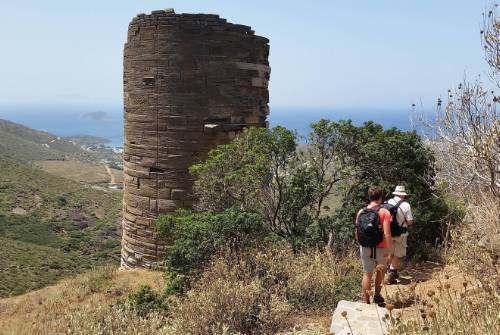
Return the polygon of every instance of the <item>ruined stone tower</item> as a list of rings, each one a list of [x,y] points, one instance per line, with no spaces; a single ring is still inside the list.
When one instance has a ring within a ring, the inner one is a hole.
[[[269,96],[267,87],[270,73],[268,58],[269,50],[268,39],[258,36],[247,26],[229,23],[215,15],[195,14],[176,14],[171,10],[154,11],[149,15],[140,14],[130,22],[124,53],[125,140],[124,147],[124,206],[122,252],[122,268],[150,267],[162,259],[166,247],[155,237],[155,220],[159,214],[168,213],[180,207],[191,207],[193,199],[190,195],[193,180],[188,171],[189,166],[205,158],[209,150],[217,145],[229,142],[239,130],[249,126],[265,127],[269,111],[268,104]]]

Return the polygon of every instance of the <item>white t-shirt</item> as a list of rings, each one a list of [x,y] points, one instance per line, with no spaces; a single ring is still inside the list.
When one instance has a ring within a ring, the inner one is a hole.
[[[400,226],[407,227],[407,222],[414,219],[413,218],[410,204],[408,202],[404,201],[400,204],[400,205],[397,212],[396,219]],[[402,199],[398,196],[394,196],[394,197],[388,200],[388,203],[394,206]]]

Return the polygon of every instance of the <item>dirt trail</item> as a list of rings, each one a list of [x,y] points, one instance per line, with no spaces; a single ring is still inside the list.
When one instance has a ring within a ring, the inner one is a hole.
[[[104,164],[106,170],[110,177],[110,182],[111,184],[115,184],[116,183],[116,179],[114,174],[111,169],[107,164]]]
[[[401,271],[400,276],[396,285],[384,285],[382,293],[387,301],[395,305],[395,309],[400,311],[403,319],[419,315],[414,297],[417,297],[421,300],[427,300],[429,293],[439,296],[444,293],[443,288],[446,283],[451,291],[459,293],[463,291],[463,282],[467,279],[456,267],[429,262],[425,262]]]

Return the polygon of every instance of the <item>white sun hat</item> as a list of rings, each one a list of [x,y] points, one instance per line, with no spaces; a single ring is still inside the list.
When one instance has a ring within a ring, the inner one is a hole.
[[[396,186],[395,191],[391,193],[395,195],[406,196],[408,195],[405,190],[405,186],[400,185]]]

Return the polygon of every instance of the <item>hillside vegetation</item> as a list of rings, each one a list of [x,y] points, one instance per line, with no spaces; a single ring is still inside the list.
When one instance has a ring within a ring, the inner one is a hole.
[[[97,159],[96,155],[84,150],[78,145],[54,135],[41,131],[31,129],[10,121],[0,119],[0,157],[7,157],[17,160],[27,162],[42,160],[58,160],[70,158],[77,158],[83,160],[93,160]]]
[[[86,270],[97,264],[110,263],[119,265],[120,239],[120,226],[121,192],[96,190],[78,183],[46,173],[10,159],[0,158],[0,252],[2,256],[0,260],[0,297],[18,294],[45,286],[65,277]]]
[[[108,324],[109,329],[114,327],[114,334],[123,334],[117,330],[129,329],[131,334],[140,334],[139,329],[144,328],[154,331],[157,323],[150,327],[150,321],[142,321],[135,317],[126,318],[131,313],[120,312],[106,316],[118,300],[139,289],[141,285],[148,285],[154,289],[158,289],[165,284],[161,273],[142,270],[118,271],[112,267],[107,266],[98,268],[71,279],[64,280],[57,284],[20,296],[0,299],[0,334],[5,335],[12,335],[79,334],[105,334],[97,331],[100,326],[89,329],[84,326],[94,319],[90,317],[99,315],[102,319],[102,326],[106,326],[110,315],[116,322]],[[113,317],[120,315],[122,319],[117,320]]]

